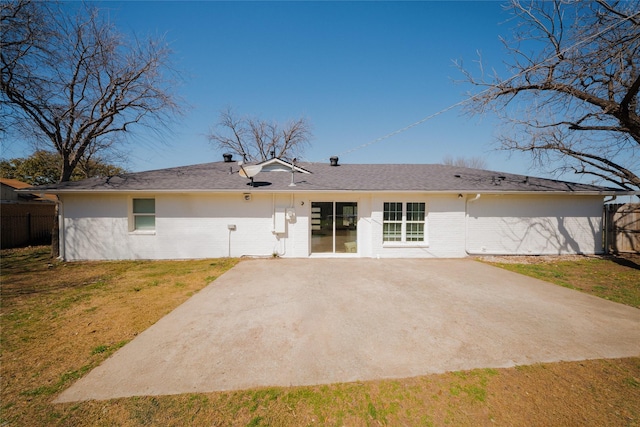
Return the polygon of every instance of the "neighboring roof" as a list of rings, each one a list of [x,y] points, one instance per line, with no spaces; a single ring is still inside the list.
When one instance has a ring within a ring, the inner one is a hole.
[[[31,185],[27,183],[15,179],[1,178],[0,179],[0,183],[6,185],[15,189],[20,189],[27,188],[31,187]]]
[[[224,191],[241,192],[339,192],[343,191],[374,192],[445,192],[468,193],[535,193],[542,192],[620,195],[627,192],[620,189],[476,169],[436,164],[342,164],[338,166],[322,163],[301,163],[295,165],[296,173],[292,174],[296,186],[291,186],[292,173],[278,167],[276,171],[261,172],[254,177],[255,186],[251,187],[248,179],[239,175],[239,165],[234,162],[215,162],[211,163],[125,174],[104,178],[94,178],[78,181],[35,187],[30,190],[55,194],[74,192],[220,192]],[[266,169],[273,169],[274,161],[262,162]],[[279,159],[277,164],[292,165]]]
[[[28,189],[32,187],[32,185],[15,179],[4,178],[0,178],[0,184],[5,185],[15,190]],[[44,201],[55,202],[56,200],[55,196],[47,195],[41,195],[33,192],[33,199],[31,200],[38,201]],[[19,192],[24,194],[25,192]],[[26,192],[27,193],[31,192]]]

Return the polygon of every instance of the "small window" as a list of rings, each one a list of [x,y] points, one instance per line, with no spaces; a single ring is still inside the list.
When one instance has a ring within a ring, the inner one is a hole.
[[[425,229],[426,207],[424,202],[411,202],[407,203],[391,202],[385,202],[383,216],[383,242],[425,242]]]
[[[155,199],[149,198],[133,199],[133,231],[155,231]]]

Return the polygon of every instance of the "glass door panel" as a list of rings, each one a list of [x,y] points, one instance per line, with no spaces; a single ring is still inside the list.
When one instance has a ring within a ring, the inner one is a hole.
[[[336,216],[335,231],[335,253],[357,253],[357,221],[358,217],[357,208],[357,203],[353,202],[336,202],[335,205]]]
[[[333,244],[333,202],[312,202],[311,223],[311,249],[312,253],[331,253],[334,251]]]
[[[311,223],[311,253],[357,253],[357,223],[358,217],[357,206],[357,202],[312,202]]]

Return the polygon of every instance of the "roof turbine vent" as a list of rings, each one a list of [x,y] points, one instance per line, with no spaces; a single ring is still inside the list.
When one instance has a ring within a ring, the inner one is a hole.
[[[232,160],[233,155],[231,153],[227,153],[223,154],[224,163],[228,163],[233,162],[233,158]]]
[[[339,160],[340,159],[336,156],[332,156],[331,158],[330,156],[330,162],[331,166],[339,166],[338,162]]]

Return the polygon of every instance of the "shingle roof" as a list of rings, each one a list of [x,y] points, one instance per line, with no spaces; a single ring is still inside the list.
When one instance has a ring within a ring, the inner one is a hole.
[[[54,193],[98,191],[115,192],[141,191],[154,192],[234,191],[241,192],[316,192],[360,191],[367,192],[462,192],[473,193],[540,192],[622,194],[624,190],[613,188],[483,170],[437,164],[342,164],[337,166],[321,163],[303,163],[296,165],[310,173],[294,173],[295,187],[291,185],[291,172],[261,172],[254,178],[255,184],[253,188],[249,186],[249,180],[238,175],[239,167],[237,163],[215,162],[210,163],[125,174],[104,178],[97,178],[37,187],[38,191]]]

